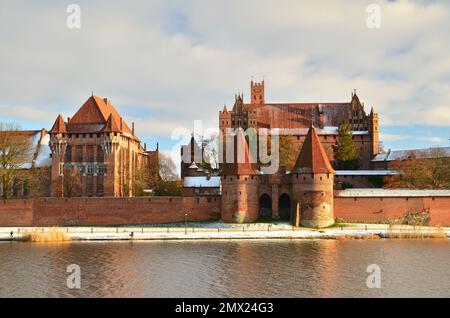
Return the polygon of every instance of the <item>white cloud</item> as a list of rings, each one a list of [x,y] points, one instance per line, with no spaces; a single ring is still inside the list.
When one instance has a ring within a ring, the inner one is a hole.
[[[396,134],[380,133],[380,140],[382,140],[384,142],[393,142],[407,140],[411,138],[411,136],[407,135],[400,134]]]
[[[68,30],[65,23],[67,15],[65,6],[50,1],[33,4],[29,2],[7,1],[0,10],[0,106],[1,112],[19,120],[35,120],[50,126],[58,113],[70,117],[94,89],[97,95],[109,97],[128,122],[136,121],[138,130],[149,134],[169,134],[174,127],[191,127],[194,119],[203,119],[207,125],[217,124],[218,111],[225,102],[231,107],[234,93],[242,91],[247,98],[251,75],[266,76],[268,100],[285,101],[346,101],[350,99],[350,91],[355,88],[367,107],[374,105],[380,113],[381,125],[450,125],[450,46],[446,32],[450,27],[448,2],[442,1],[427,3],[420,1],[378,1],[382,8],[382,28],[370,31],[366,26],[366,2],[357,0],[339,1],[194,1],[130,1],[125,8],[122,2],[80,1],[82,20],[81,30]]]
[[[425,137],[419,137],[418,139],[420,140],[427,141],[433,144],[434,145],[442,145],[446,143],[448,141],[444,138],[439,136],[429,136]]]

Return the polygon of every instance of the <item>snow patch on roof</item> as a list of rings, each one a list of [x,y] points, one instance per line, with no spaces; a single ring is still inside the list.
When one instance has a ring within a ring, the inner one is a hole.
[[[344,190],[336,191],[336,196],[339,197],[450,197],[450,190],[421,190],[399,189],[371,189],[348,189]]]
[[[450,157],[450,147],[433,147],[431,148],[418,149],[402,150],[391,150],[385,153],[379,154],[372,160],[373,162],[388,161],[392,161],[406,159],[410,158],[411,156],[421,158],[431,158],[437,155],[440,157]]]
[[[338,176],[389,176],[396,175],[399,173],[393,170],[335,170],[335,175]]]

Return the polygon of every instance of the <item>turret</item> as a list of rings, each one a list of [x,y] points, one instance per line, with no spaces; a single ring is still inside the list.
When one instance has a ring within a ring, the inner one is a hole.
[[[181,179],[188,175],[188,170],[190,166],[194,163],[200,165],[204,163],[203,156],[203,148],[204,147],[200,148],[192,133],[192,135],[189,144],[181,146],[180,152],[181,158]]]
[[[294,204],[294,211],[292,219],[293,224],[309,227],[326,227],[334,224],[333,205],[333,193],[334,171],[332,167],[316,132],[314,127],[312,126],[309,131],[291,174],[292,180]]]
[[[242,129],[238,129],[236,134],[233,139],[233,154],[232,158],[224,158],[225,162],[223,165],[221,180],[222,188],[221,211],[223,220],[229,222],[255,222],[258,218],[258,180],[256,163],[251,155]]]
[[[63,118],[60,114],[56,120],[50,131],[50,140],[49,145],[52,152],[51,182],[51,196],[58,197],[64,196],[64,179],[64,158],[67,145],[67,128]]]
[[[251,104],[261,105],[265,103],[264,81],[264,80],[261,82],[254,82],[252,79],[251,84]]]
[[[379,120],[378,113],[374,111],[376,110],[372,107],[369,116],[369,134],[371,138],[372,154],[373,157],[377,155],[379,152]]]

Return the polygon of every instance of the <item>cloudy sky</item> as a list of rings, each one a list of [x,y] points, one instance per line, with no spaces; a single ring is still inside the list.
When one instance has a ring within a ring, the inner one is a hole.
[[[100,97],[108,97],[128,122],[136,122],[137,135],[153,149],[158,140],[162,149],[170,149],[175,142],[170,137],[173,129],[179,127],[193,128],[193,120],[202,119],[207,127],[218,125],[218,111],[225,103],[231,107],[235,93],[242,92],[248,101],[250,78],[266,80],[266,100],[274,102],[316,102],[349,101],[354,88],[368,109],[372,104],[380,114],[382,138],[386,147],[394,149],[435,146],[450,146],[450,1],[401,0],[397,1],[372,0],[316,1],[213,0],[117,1],[36,1],[0,0],[0,121],[14,121],[29,129],[50,128],[57,115],[71,116],[93,92]],[[375,2],[381,7],[381,28],[375,29],[367,28],[367,6]],[[81,7],[81,29],[67,28],[67,6],[74,3]]]

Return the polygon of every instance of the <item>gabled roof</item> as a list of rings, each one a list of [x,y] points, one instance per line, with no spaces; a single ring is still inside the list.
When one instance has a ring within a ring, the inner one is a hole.
[[[239,128],[237,133],[234,137],[233,148],[234,148],[233,155],[233,163],[224,162],[224,167],[222,173],[224,175],[252,175],[257,173],[257,165],[255,160],[251,156],[248,145],[244,136],[243,129]]]
[[[121,121],[121,117],[112,104],[105,98],[103,99],[92,94],[68,122],[67,127],[68,132],[81,133],[85,133],[98,132],[102,130],[107,122],[111,114],[113,121],[118,125]],[[126,123],[122,120],[120,131],[132,135],[132,131]]]
[[[293,170],[293,172],[308,173],[335,173],[331,165],[323,147],[316,132],[315,128],[311,126],[304,143],[300,152]]]
[[[62,116],[60,115],[58,115],[58,116],[50,131],[48,132],[51,133],[67,133],[67,130],[66,125]]]
[[[319,126],[322,120],[324,126],[338,126],[345,119],[351,104],[347,102],[337,103],[324,102],[322,103],[276,103],[254,104],[245,104],[245,111],[257,111],[257,117],[258,127],[273,128],[309,128],[311,123],[317,126]]]

